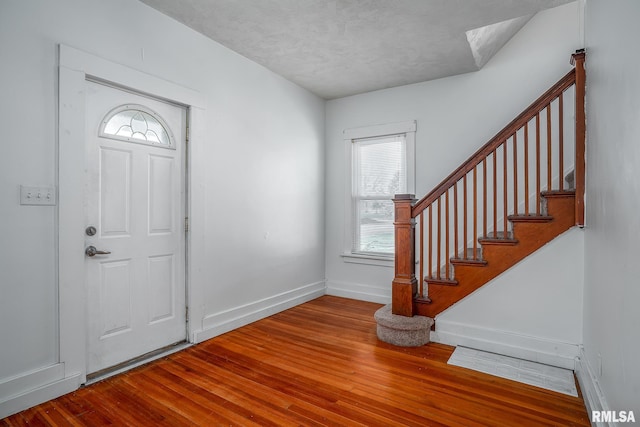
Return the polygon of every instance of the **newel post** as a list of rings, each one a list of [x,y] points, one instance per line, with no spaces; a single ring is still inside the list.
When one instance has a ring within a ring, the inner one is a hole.
[[[417,280],[415,276],[415,237],[414,233],[415,221],[412,217],[411,212],[413,206],[416,201],[413,194],[399,194],[393,199],[395,211],[395,275],[392,285],[392,314],[410,317],[414,316],[413,301],[414,296],[417,292]]]
[[[585,210],[584,202],[585,188],[585,155],[586,133],[585,94],[586,77],[584,64],[585,60],[585,52],[582,48],[572,55],[572,62],[575,66],[575,74],[576,78],[575,85],[575,140],[575,215],[576,225],[581,227],[584,226]]]

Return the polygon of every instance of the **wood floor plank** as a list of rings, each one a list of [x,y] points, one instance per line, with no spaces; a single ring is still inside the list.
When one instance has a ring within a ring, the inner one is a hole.
[[[399,348],[377,341],[373,314],[381,305],[330,296],[324,296],[130,371],[95,384],[1,420],[0,427],[17,426],[98,426],[107,425],[130,426],[199,426],[203,425],[258,426],[498,426],[529,425],[588,426],[589,422],[582,397],[577,398],[446,364],[454,348],[434,343],[414,348]]]
[[[205,388],[210,390],[225,387],[220,393],[228,397],[225,385],[233,386],[238,390],[249,390],[246,395],[251,397],[253,402],[259,404],[263,404],[267,402],[289,409],[295,406],[312,409],[314,413],[321,412],[320,416],[315,416],[310,419],[332,420],[337,425],[344,425],[347,419],[335,416],[331,412],[323,411],[319,411],[320,408],[306,401],[293,396],[287,388],[278,389],[272,385],[265,385],[247,378],[243,378],[230,370],[208,364],[204,366],[198,365],[196,360],[189,358],[189,360],[183,360],[185,367],[189,365],[195,367],[198,371],[198,378],[193,380]],[[176,363],[166,366],[166,369],[173,370],[180,369],[180,363]],[[313,421],[303,423],[303,425],[313,425]],[[178,370],[178,375],[183,376],[181,375]]]
[[[52,425],[58,425],[81,426],[82,424],[74,419],[74,415],[69,412],[62,406],[57,406],[50,401],[43,404],[40,412],[43,416],[47,424]]]

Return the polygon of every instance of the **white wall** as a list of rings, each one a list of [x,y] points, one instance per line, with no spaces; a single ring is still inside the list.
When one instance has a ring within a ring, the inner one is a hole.
[[[422,197],[570,69],[569,56],[580,47],[580,13],[577,2],[566,5],[538,13],[480,71],[438,80],[395,88],[329,101],[326,105],[326,192],[327,231],[326,250],[326,279],[329,293],[381,302],[390,302],[393,266],[385,267],[346,263],[340,255],[343,250],[345,187],[349,178],[345,163],[342,133],[344,129],[370,125],[412,120],[417,120],[416,145],[416,196]],[[525,301],[513,301],[515,305]]]
[[[584,350],[593,378],[605,395],[611,410],[634,410],[636,419],[640,414],[640,311],[638,307],[640,299],[640,263],[638,259],[638,237],[640,233],[640,181],[638,174],[640,167],[640,97],[640,59],[636,54],[640,31],[637,20],[640,15],[640,3],[635,0],[618,0],[614,1],[588,0],[586,6],[585,30],[587,53],[587,175],[585,264]]]
[[[197,339],[203,339],[324,292],[324,101],[269,71],[138,2],[130,0],[61,0],[54,2],[43,0],[7,0],[0,2],[0,121],[3,131],[3,151],[0,162],[0,418],[4,401],[20,388],[41,386],[47,380],[28,374],[58,362],[56,208],[19,205],[19,185],[54,186],[57,181],[57,45],[61,43],[201,92],[206,101],[207,143],[197,151],[205,155],[194,159],[193,169],[204,170],[204,182],[193,183],[202,189],[204,208],[191,223],[203,225],[190,231],[205,240],[204,263],[193,266],[192,291],[199,296],[194,320]]]

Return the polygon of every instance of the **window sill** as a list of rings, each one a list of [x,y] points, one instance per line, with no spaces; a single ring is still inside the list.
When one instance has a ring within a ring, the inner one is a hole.
[[[351,263],[380,266],[394,268],[395,264],[395,260],[394,256],[384,256],[370,255],[350,253],[345,253],[341,254],[342,259],[343,257],[344,262]]]

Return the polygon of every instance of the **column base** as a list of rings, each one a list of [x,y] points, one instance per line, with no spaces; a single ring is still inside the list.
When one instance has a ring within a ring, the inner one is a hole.
[[[404,347],[415,347],[427,344],[430,340],[430,333],[433,323],[433,319],[423,316],[418,316],[408,317],[392,314],[391,305],[389,304],[376,311],[374,317],[377,323],[377,335],[379,340],[394,345]]]

